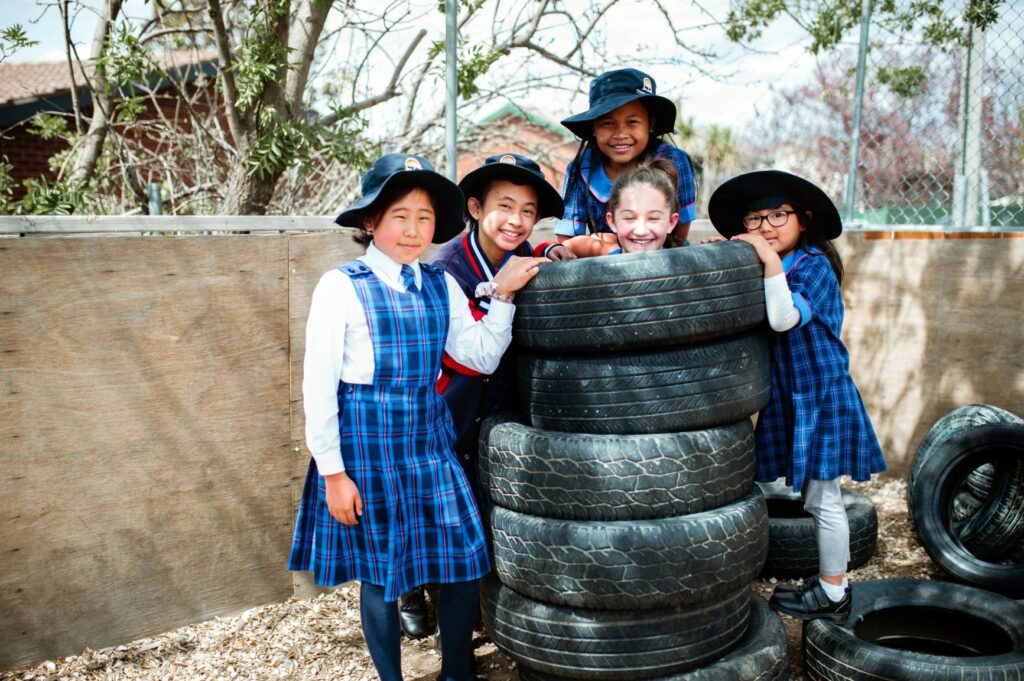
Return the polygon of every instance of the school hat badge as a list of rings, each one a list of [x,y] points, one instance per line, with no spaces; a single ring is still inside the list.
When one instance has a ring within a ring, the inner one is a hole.
[[[798,203],[804,210],[810,212],[817,232],[826,240],[836,239],[842,233],[842,222],[837,208],[825,192],[809,181],[796,175],[778,170],[763,170],[746,173],[727,180],[714,191],[709,200],[708,215],[715,229],[726,238],[745,232],[742,220],[749,211],[777,207],[783,203]]]
[[[349,227],[361,227],[365,215],[376,203],[383,190],[391,186],[421,187],[432,196],[436,211],[433,243],[444,243],[455,237],[463,228],[462,215],[464,203],[463,195],[455,183],[435,171],[432,165],[422,156],[392,152],[379,158],[362,178],[361,189],[362,196],[334,220],[336,224]]]
[[[514,153],[506,153],[486,158],[481,166],[466,174],[458,184],[465,198],[474,197],[483,200],[482,193],[487,184],[496,180],[507,180],[517,184],[531,186],[536,191],[538,198],[538,220],[547,217],[563,217],[563,201],[557,190],[548,183],[538,163],[531,159]]]
[[[582,140],[593,136],[593,122],[598,118],[630,102],[639,100],[646,106],[654,120],[654,128],[652,134],[656,136],[673,132],[676,115],[676,107],[672,101],[656,94],[656,83],[649,75],[636,69],[628,68],[602,73],[591,81],[589,96],[589,109],[582,113],[571,116],[560,122]]]

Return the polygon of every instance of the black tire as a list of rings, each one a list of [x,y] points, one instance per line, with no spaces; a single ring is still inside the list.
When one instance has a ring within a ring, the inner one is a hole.
[[[652,681],[785,681],[789,676],[787,638],[785,628],[779,616],[769,608],[763,597],[752,596],[748,627],[743,637],[735,647],[719,658],[705,665],[687,672],[661,677]],[[562,681],[568,678],[539,672],[524,666],[519,666],[520,681]]]
[[[922,440],[913,459],[908,477],[907,495],[908,507],[914,507],[916,487],[913,483],[918,476],[917,471],[932,454],[933,450],[945,440],[979,426],[998,424],[1012,424],[1020,421],[1019,417],[1010,412],[994,406],[985,404],[967,404],[954,409],[943,416],[931,427]],[[987,493],[974,495],[979,499],[987,498]],[[917,522],[912,513],[910,517],[912,525]],[[990,462],[982,461],[975,468],[980,466]]]
[[[804,628],[803,655],[807,677],[813,681],[858,680],[874,681],[1024,681],[1024,605],[982,590],[950,583],[912,580],[877,580],[854,584],[852,595],[852,612],[844,625],[818,619],[807,622]]]
[[[541,518],[493,506],[491,513],[494,571],[503,584],[538,601],[574,607],[622,610],[645,610],[713,601],[749,585],[760,571],[767,551],[767,514],[762,493],[754,486],[744,497],[724,507],[690,515],[643,521],[585,521]]]
[[[592,355],[546,355],[522,353],[519,364],[520,396],[532,426],[546,430],[608,434],[664,433],[707,428],[729,424],[751,415],[767,404],[770,394],[770,356],[767,336],[760,332],[749,332],[725,339],[668,350]]]
[[[752,328],[765,320],[763,267],[752,248],[742,243],[724,243],[707,247],[668,249],[657,252],[559,262],[544,266],[517,296],[513,338],[520,346],[542,350],[624,350],[709,340]]]
[[[804,510],[801,495],[793,493],[765,492],[769,520],[769,545],[767,557],[761,576],[791,579],[816,575],[819,571],[819,554],[813,517]],[[848,518],[850,534],[850,559],[848,569],[855,569],[864,565],[874,554],[877,542],[878,526],[877,514],[874,505],[866,496],[850,489],[842,489],[842,497]]]
[[[743,588],[715,602],[690,607],[636,611],[613,611],[566,608],[529,599],[504,586],[492,577],[484,581],[482,592],[483,618],[488,635],[498,648],[522,667],[550,674],[579,679],[636,679],[657,677],[694,668],[717,658],[734,647],[743,638],[750,614],[750,589]]]
[[[913,463],[908,480],[908,503],[910,514],[919,538],[932,560],[955,579],[1017,597],[1024,596],[1024,563],[1016,562],[1003,564],[978,556],[961,541],[961,527],[954,519],[953,503],[968,473],[985,461],[994,461],[998,472],[1001,463],[1018,462],[1024,458],[1024,424],[999,422],[969,427],[945,438],[932,440],[928,448],[920,447]],[[996,514],[988,512],[1004,495],[997,488],[984,506],[965,522],[976,523],[980,517],[991,518]],[[1000,476],[1005,482],[1010,476]]]
[[[956,493],[953,500],[952,513],[952,519],[955,521],[962,521],[974,515],[982,507],[982,502],[970,492],[965,490]]]
[[[730,425],[697,431],[622,436],[562,433],[536,429],[522,423],[521,417],[506,412],[492,415],[481,427],[480,482],[496,506],[543,517],[588,520],[654,519],[694,513],[728,504],[746,493],[754,482],[754,440],[751,420],[746,418]]]
[[[993,477],[995,472],[994,467],[991,463],[985,463],[969,473],[966,479],[966,484],[967,488],[974,497],[979,500],[986,500],[990,495],[994,484]]]

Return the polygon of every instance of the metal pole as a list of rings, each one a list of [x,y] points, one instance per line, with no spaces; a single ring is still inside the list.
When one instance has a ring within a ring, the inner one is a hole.
[[[446,139],[447,165],[447,175],[454,182],[457,178],[457,97],[458,93],[457,76],[457,0],[445,0],[446,28]]]
[[[161,215],[162,198],[161,197],[161,188],[159,184],[151,181],[148,185],[148,209],[150,215]]]
[[[854,104],[846,194],[845,220],[848,224],[853,220],[857,182],[859,151],[859,141],[861,130],[861,121],[866,65],[866,57],[868,49],[870,14],[871,16],[871,0],[862,0],[861,17],[861,27],[858,58]]]

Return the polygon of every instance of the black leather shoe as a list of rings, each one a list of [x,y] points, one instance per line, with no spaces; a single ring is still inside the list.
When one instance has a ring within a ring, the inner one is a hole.
[[[419,639],[424,638],[431,634],[432,630],[428,627],[426,601],[423,587],[416,587],[399,598],[399,613],[401,629],[410,639]]]
[[[852,600],[851,587],[847,586],[843,597],[838,603],[829,599],[817,577],[813,577],[794,588],[776,588],[770,600],[770,605],[777,611],[801,620],[822,619],[833,621],[845,621],[850,612]]]

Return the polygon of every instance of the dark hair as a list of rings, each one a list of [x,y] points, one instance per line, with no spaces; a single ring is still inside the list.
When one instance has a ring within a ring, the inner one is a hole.
[[[588,149],[592,150],[595,162],[604,163],[606,157],[596,144],[596,140],[592,127],[590,135],[582,140],[575,156],[568,166],[565,192],[564,197],[570,196],[575,189],[575,184],[581,181],[578,175],[579,167]],[[653,157],[663,140],[661,135],[650,134],[648,140],[647,145],[638,157],[636,162],[641,163]],[[589,232],[596,232],[597,220],[590,213],[589,202],[585,202],[584,206],[587,211],[586,222]],[[649,119],[655,120],[648,106],[642,100],[641,103],[647,111]]]
[[[476,198],[482,205],[488,193],[495,182],[500,181],[506,181],[517,186],[528,186],[534,189],[535,193],[539,194],[531,183],[525,181],[521,182],[510,177],[495,177],[480,186],[480,191],[465,197],[467,202],[471,198]],[[465,223],[468,229],[471,230],[478,228],[478,221],[468,212],[468,205],[465,214]]]
[[[358,230],[352,237],[355,242],[366,248],[373,240],[373,234],[365,228],[367,224],[377,224],[392,204],[402,199],[416,189],[423,189],[426,193],[436,217],[437,209],[435,197],[424,187],[418,184],[405,182],[392,182],[383,189],[371,205],[366,208],[362,214]]]
[[[614,183],[608,203],[608,212],[614,213],[621,200],[621,195],[627,188],[637,185],[644,185],[649,186],[661,192],[669,206],[671,214],[678,212],[679,205],[678,192],[678,173],[674,163],[670,159],[658,158],[648,158],[621,174]]]
[[[839,284],[841,285],[844,277],[845,270],[840,256],[832,241],[822,237],[818,231],[814,222],[813,216],[808,216],[806,211],[800,203],[792,201],[787,201],[792,206],[799,223],[804,229],[798,240],[797,247],[811,245],[819,249],[827,258],[835,274]]]

